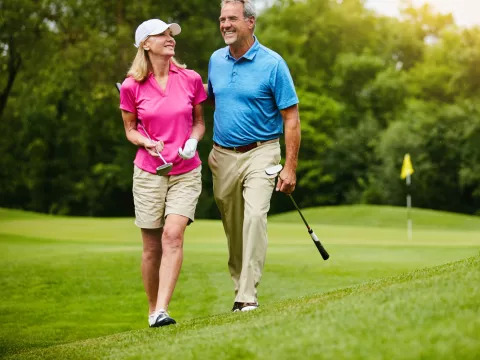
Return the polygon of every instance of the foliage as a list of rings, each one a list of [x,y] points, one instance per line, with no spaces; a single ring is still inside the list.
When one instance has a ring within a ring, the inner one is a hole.
[[[299,94],[302,134],[296,200],[301,206],[350,204],[359,202],[403,205],[406,188],[398,176],[404,153],[411,152],[414,168],[413,200],[416,206],[470,213],[480,212],[479,141],[480,57],[480,28],[458,28],[450,15],[437,14],[427,5],[417,8],[406,6],[400,19],[381,16],[365,8],[362,0],[335,0],[315,1],[278,0],[258,17],[256,34],[260,42],[281,54],[291,70]],[[94,0],[18,0],[0,2],[0,131],[2,135],[0,166],[0,206],[60,214],[100,216],[132,215],[132,164],[135,148],[126,141],[118,108],[118,95],[112,84],[123,79],[136,50],[132,45],[134,28],[142,21],[153,16],[180,23],[182,31],[177,40],[177,57],[206,78],[208,60],[213,51],[224,45],[218,30],[219,2],[188,0],[180,2],[133,2],[105,0],[100,7]],[[204,187],[197,210],[198,218],[219,218],[212,194],[211,175],[206,162],[211,147],[213,109],[205,106],[207,133],[199,148],[203,163]],[[292,207],[282,196],[273,196],[272,213],[284,211]]]

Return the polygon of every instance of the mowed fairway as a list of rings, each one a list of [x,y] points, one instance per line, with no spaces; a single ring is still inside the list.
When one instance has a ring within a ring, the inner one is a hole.
[[[404,208],[354,206],[305,210],[304,214],[332,256],[327,262],[321,259],[298,215],[293,213],[272,217],[269,222],[269,248],[265,273],[259,288],[260,311],[247,314],[230,314],[234,289],[227,270],[227,251],[221,222],[215,221],[197,221],[187,230],[184,265],[169,311],[180,325],[162,329],[146,329],[147,308],[140,275],[141,242],[138,230],[131,219],[62,218],[0,209],[0,356],[19,358],[214,358],[250,359],[281,358],[475,358],[479,356],[480,308],[480,218],[418,210],[414,210],[414,238],[410,242],[406,237]],[[429,268],[468,258],[452,264]]]

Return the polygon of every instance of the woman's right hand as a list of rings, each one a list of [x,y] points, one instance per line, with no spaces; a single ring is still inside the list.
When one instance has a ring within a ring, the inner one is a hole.
[[[162,141],[154,141],[146,140],[144,146],[148,153],[153,156],[156,157],[160,156],[157,154],[159,153],[163,150],[164,146],[164,142]]]

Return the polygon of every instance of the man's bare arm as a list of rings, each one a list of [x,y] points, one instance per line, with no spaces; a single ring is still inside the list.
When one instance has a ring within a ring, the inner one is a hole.
[[[298,161],[298,156],[301,138],[300,122],[298,104],[297,104],[280,111],[284,122],[285,140],[285,165],[282,171],[280,172],[277,183],[276,190],[289,194],[294,191],[296,184],[296,172]]]
[[[213,98],[209,96],[208,97],[208,98],[203,102],[213,107],[215,107],[215,102]],[[203,83],[205,84],[203,84],[205,92],[208,94],[208,84]]]

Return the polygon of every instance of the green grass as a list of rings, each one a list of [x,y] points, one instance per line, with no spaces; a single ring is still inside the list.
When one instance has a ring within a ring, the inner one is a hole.
[[[439,265],[478,255],[480,243],[480,218],[427,212],[422,217],[432,222],[415,228],[413,241],[406,240],[406,229],[394,225],[404,219],[404,208],[354,207],[306,209],[304,213],[330,253],[332,258],[324,263],[313,245],[298,215],[294,213],[272,217],[269,226],[269,249],[265,271],[259,291],[261,310],[253,314],[229,314],[234,296],[226,265],[227,251],[222,227],[219,221],[197,221],[187,229],[184,266],[169,310],[180,325],[158,330],[146,329],[146,301],[142,286],[139,267],[141,248],[139,232],[130,219],[100,219],[57,217],[0,209],[0,356],[23,358],[174,358],[317,358],[324,354],[325,358],[439,358],[442,353],[467,358],[480,350],[478,340],[468,340],[474,330],[479,333],[478,314],[479,257],[450,265],[408,274],[417,269]],[[398,334],[405,344],[404,350],[398,349],[393,334]],[[293,323],[282,321],[285,317],[295,319]],[[168,350],[166,354],[159,353],[159,349]]]
[[[310,208],[302,209],[302,213],[310,224],[323,224],[328,225],[385,227],[392,228],[405,228],[407,216],[406,208],[386,206],[358,205],[353,205],[349,206],[335,206],[316,208]],[[480,231],[480,216],[468,216],[438,211],[419,209],[412,209],[411,215],[415,229],[458,230],[464,231],[469,230]],[[301,221],[297,212],[290,212],[270,217],[273,222],[294,223]]]
[[[37,359],[74,359],[97,358],[123,359],[134,358],[152,359],[161,358],[198,359],[202,358],[245,359],[284,359],[305,358],[346,359],[398,358],[427,359],[476,359],[480,353],[478,334],[480,330],[480,313],[478,303],[480,295],[480,257],[476,256],[462,261],[367,283],[338,291],[280,302],[254,313],[240,314],[226,314],[194,319],[173,327],[132,331],[21,354],[12,358]]]

